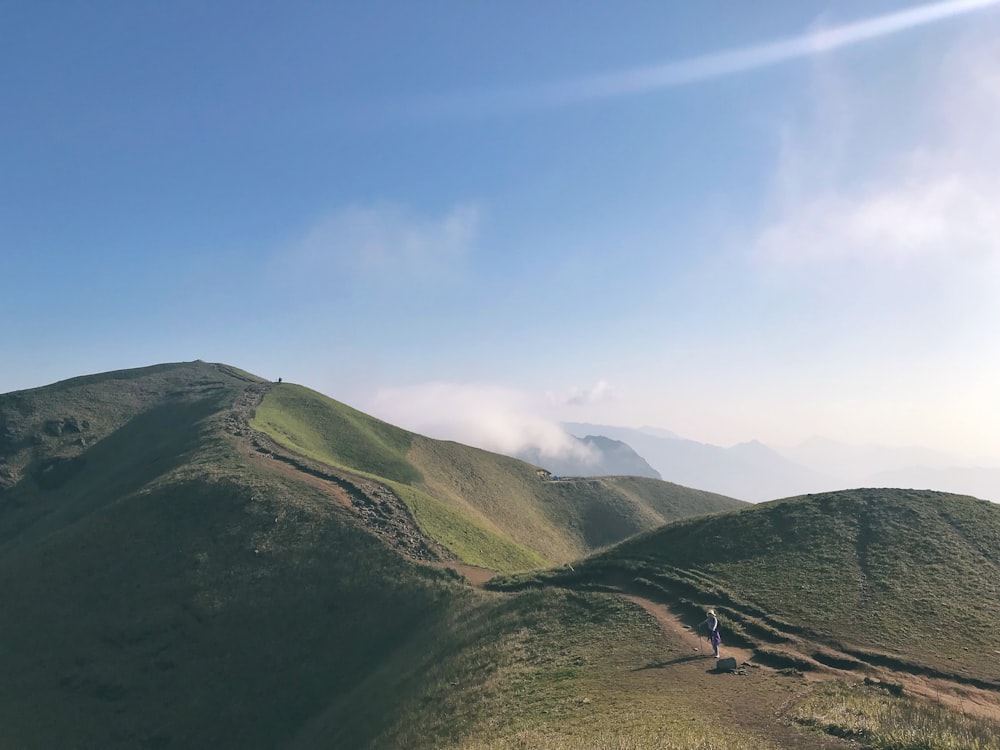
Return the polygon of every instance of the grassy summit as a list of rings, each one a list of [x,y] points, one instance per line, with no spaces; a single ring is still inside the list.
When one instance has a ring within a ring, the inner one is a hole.
[[[5,467],[16,481],[0,495],[0,647],[5,677],[0,686],[0,747],[276,747],[315,712],[349,690],[421,626],[464,597],[463,588],[433,569],[413,565],[360,528],[352,513],[319,488],[282,473],[248,453],[225,428],[235,399],[258,380],[228,368],[204,363],[189,363],[80,379],[1,397]]]

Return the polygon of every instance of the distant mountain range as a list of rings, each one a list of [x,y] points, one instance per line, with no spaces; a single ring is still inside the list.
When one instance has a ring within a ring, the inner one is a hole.
[[[638,429],[582,423],[564,423],[563,428],[573,436],[602,436],[628,444],[666,480],[752,501],[759,501],[831,489],[837,485],[832,478],[793,462],[759,442],[745,443],[726,448],[675,437],[664,437],[648,428]]]
[[[600,437],[616,442],[615,455],[626,456],[629,447],[664,480],[755,502],[797,495],[860,487],[889,487],[936,490],[969,495],[1000,502],[1000,467],[961,467],[958,461],[947,454],[918,447],[857,446],[817,437],[791,448],[775,449],[754,440],[726,448],[685,439],[667,430],[645,427],[639,429],[587,423],[567,422],[561,425],[571,436],[587,440],[595,451],[604,446],[593,439]],[[593,464],[564,462],[560,465],[560,473],[591,476],[607,473],[625,473],[625,465],[617,466],[612,455],[602,453],[602,458]],[[610,466],[623,471],[606,472]]]
[[[893,447],[874,445],[852,445],[820,437],[813,437],[796,446],[779,450],[785,457],[811,469],[853,481],[860,481],[888,471],[897,471],[909,467],[946,468],[956,464],[956,459],[951,455],[916,446],[904,447]]]

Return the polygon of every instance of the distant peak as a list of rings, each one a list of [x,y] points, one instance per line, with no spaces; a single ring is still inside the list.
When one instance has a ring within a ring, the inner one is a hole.
[[[645,425],[637,429],[640,432],[654,437],[670,439],[681,439],[679,435],[670,430],[663,428]]]
[[[767,453],[768,454],[772,454],[776,453],[773,449],[758,440],[754,439],[749,441],[739,443],[733,446],[730,450],[738,452],[751,452],[757,454]]]

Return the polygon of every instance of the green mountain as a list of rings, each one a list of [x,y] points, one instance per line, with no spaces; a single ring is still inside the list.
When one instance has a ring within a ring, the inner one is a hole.
[[[536,658],[549,700],[574,706],[575,638],[594,660],[590,680],[625,657],[607,646],[607,626],[641,635],[644,653],[659,642],[636,607],[604,595],[547,591],[502,595],[477,591],[451,569],[469,563],[511,571],[562,563],[672,519],[741,506],[738,501],[641,478],[618,477],[561,482],[522,462],[400,430],[301,387],[272,384],[229,366],[192,362],[90,376],[0,396],[0,659],[0,748],[423,747],[468,746],[493,721],[481,706],[493,696],[507,735],[548,717],[548,709],[515,701]]]
[[[781,748],[1000,748],[1000,674],[999,507],[973,498],[930,492],[862,489],[753,505],[639,476],[558,480],[538,467],[469,447],[414,435],[297,385],[271,383],[229,366],[194,362],[89,376],[0,397],[0,748],[362,748],[398,750]],[[721,614],[725,654],[737,658],[738,674],[718,674],[695,630],[710,605]],[[504,572],[482,589],[468,582],[481,576],[470,564]]]

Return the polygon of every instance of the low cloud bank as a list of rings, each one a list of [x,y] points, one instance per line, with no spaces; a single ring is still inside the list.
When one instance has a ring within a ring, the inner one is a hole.
[[[543,458],[573,459],[585,462],[596,461],[596,456],[591,449],[565,432],[556,420],[543,417],[546,405],[517,390],[488,384],[460,384],[439,382],[381,389],[376,393],[370,410],[372,414],[391,423],[428,437],[454,441],[506,455],[514,455],[535,448]]]

